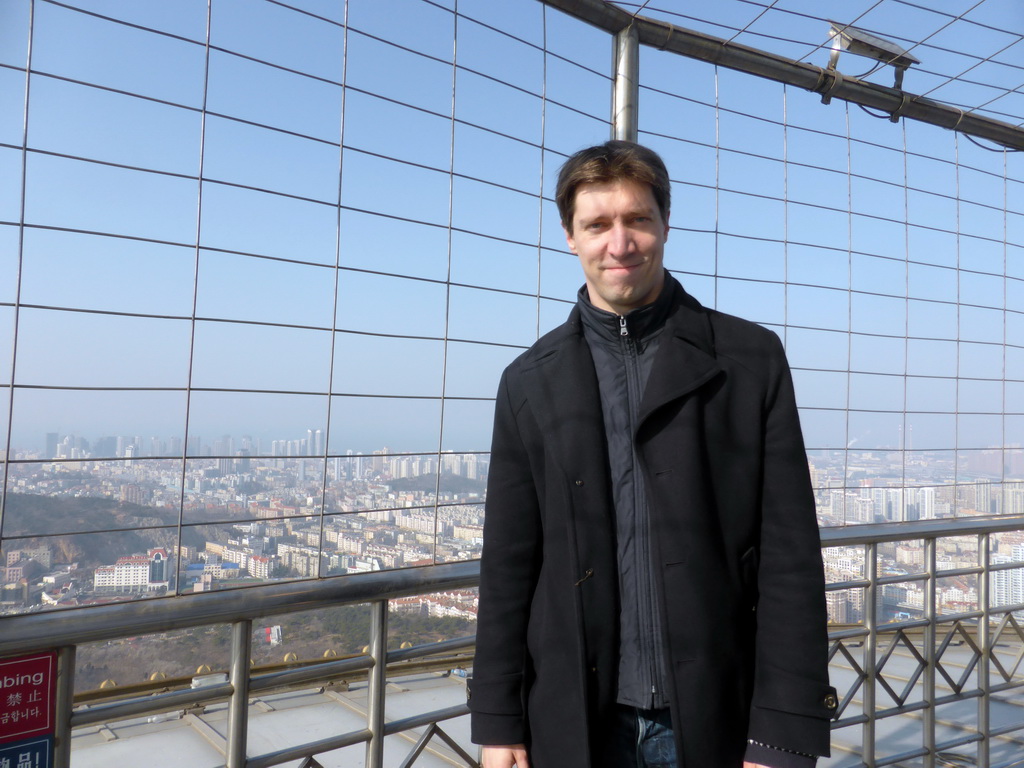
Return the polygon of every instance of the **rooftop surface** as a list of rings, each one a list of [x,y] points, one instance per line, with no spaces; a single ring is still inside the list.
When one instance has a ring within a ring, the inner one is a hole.
[[[146,766],[150,768],[213,768],[223,766],[228,707],[226,703],[207,707],[203,713],[176,712],[75,729],[72,745],[72,761],[75,768],[111,768],[115,766]],[[346,690],[305,689],[252,698],[249,711],[248,754],[253,757],[303,743],[363,729],[366,724],[366,684],[361,683]],[[389,683],[385,716],[391,721],[455,705],[466,701],[465,679],[436,673],[396,679]],[[417,729],[389,737],[385,742],[385,766],[401,766],[425,729]],[[439,739],[434,737],[414,765],[424,768],[442,768],[465,764]],[[361,743],[316,757],[323,768],[358,768],[364,765],[365,746]],[[475,757],[477,748],[470,746],[468,716],[443,722],[439,726]],[[298,760],[283,764],[295,768],[302,763]]]

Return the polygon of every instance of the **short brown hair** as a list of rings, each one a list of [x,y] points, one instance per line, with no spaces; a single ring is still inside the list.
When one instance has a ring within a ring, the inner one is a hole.
[[[575,153],[564,163],[559,172],[556,189],[556,202],[563,227],[571,234],[575,205],[576,192],[581,185],[627,180],[650,187],[663,220],[667,221],[670,208],[670,182],[666,166],[658,154],[647,147],[631,142],[619,140],[612,140],[602,144],[586,148]]]

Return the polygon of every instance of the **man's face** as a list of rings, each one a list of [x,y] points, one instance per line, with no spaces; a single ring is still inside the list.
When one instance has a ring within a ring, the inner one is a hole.
[[[583,270],[590,300],[596,307],[621,315],[654,301],[660,293],[664,280],[663,263],[664,247],[668,234],[668,220],[663,220],[650,187],[627,180],[581,185],[576,192],[572,231],[566,233],[569,250],[579,257]]]

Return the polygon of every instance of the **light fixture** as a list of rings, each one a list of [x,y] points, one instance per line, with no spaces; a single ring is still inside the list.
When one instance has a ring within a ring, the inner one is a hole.
[[[846,50],[853,54],[873,59],[881,63],[892,65],[895,71],[894,89],[902,90],[903,77],[907,68],[913,64],[920,64],[919,60],[899,46],[862,29],[831,21],[829,35],[832,40],[832,49],[827,69],[835,71],[841,50]]]

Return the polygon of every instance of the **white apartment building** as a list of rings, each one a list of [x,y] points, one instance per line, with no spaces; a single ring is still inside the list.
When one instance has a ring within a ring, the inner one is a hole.
[[[94,574],[94,588],[96,592],[113,593],[134,593],[154,591],[169,586],[167,568],[168,555],[165,549],[149,549],[146,555],[135,555],[119,558],[115,564],[97,567]]]
[[[993,606],[1006,606],[1024,603],[1024,568],[1003,569],[990,572],[990,601]],[[1013,547],[1010,555],[992,555],[990,564],[995,565],[1016,562],[1024,566],[1024,544],[1018,544]],[[1024,618],[1024,610],[1015,614],[1020,618]]]

